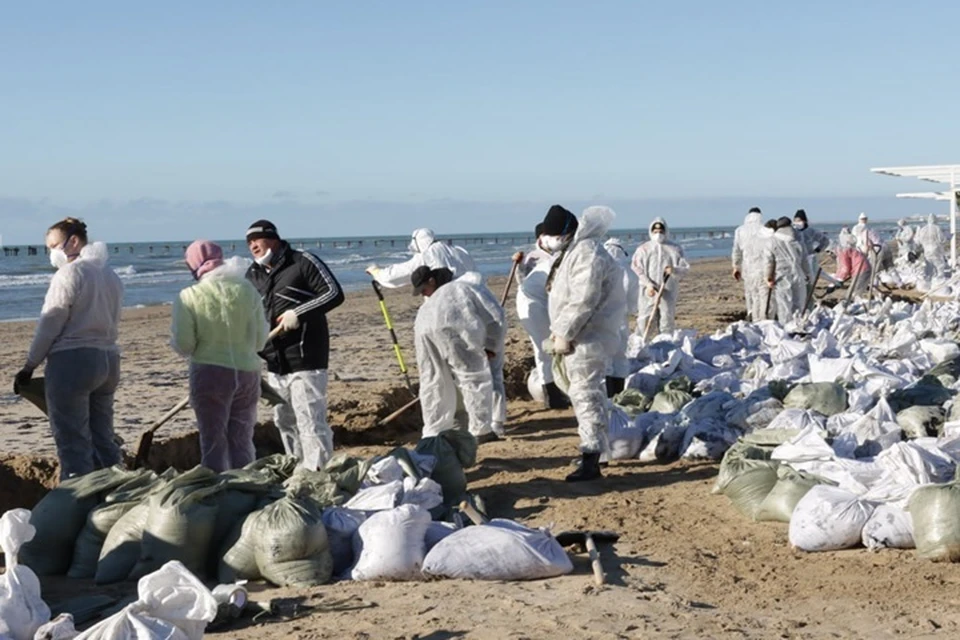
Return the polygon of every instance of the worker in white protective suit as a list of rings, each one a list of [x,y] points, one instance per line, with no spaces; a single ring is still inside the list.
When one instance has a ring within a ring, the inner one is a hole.
[[[868,218],[865,213],[861,212],[858,217],[858,222],[851,230],[856,242],[857,248],[866,255],[871,256],[878,252],[883,245],[877,233],[868,227]]]
[[[745,217],[744,223],[735,230],[732,254],[733,278],[743,282],[747,317],[754,321],[762,320],[766,289],[764,267],[765,247],[770,237],[763,235],[762,211],[758,208],[753,206]]]
[[[581,443],[581,459],[577,470],[567,476],[569,482],[586,481],[602,477],[599,464],[601,455],[607,448],[607,432],[610,406],[605,389],[605,373],[621,347],[621,329],[626,308],[622,269],[603,247],[603,238],[616,216],[609,207],[589,207],[583,213],[579,222],[568,211],[551,209],[544,220],[545,247],[562,252],[554,264],[548,283],[551,329],[550,348],[555,357],[562,357],[560,364],[566,375],[569,396],[576,416]]]
[[[470,272],[455,280],[450,269],[419,267],[411,277],[414,292],[426,298],[415,319],[415,341],[420,383],[420,402],[424,424],[422,437],[432,437],[455,427],[459,390],[467,416],[469,431],[480,443],[498,439],[502,436],[506,415],[505,389],[503,379],[504,345],[506,327],[504,310],[477,273]]]
[[[801,311],[806,302],[809,282],[811,278],[809,263],[805,257],[805,251],[795,237],[795,231],[789,218],[781,217],[777,222],[777,229],[768,247],[766,257],[767,285],[772,292],[770,307],[771,315],[781,323],[785,323],[792,319],[795,313]]]
[[[604,247],[607,251],[616,261],[623,271],[623,284],[626,296],[627,305],[621,330],[621,345],[607,373],[606,384],[608,396],[613,397],[623,391],[626,377],[631,373],[630,361],[627,355],[627,351],[630,333],[630,309],[639,304],[639,278],[633,271],[631,267],[631,258],[619,238],[610,238],[604,243]]]
[[[569,400],[556,384],[554,380],[552,355],[543,350],[543,344],[550,336],[550,320],[546,284],[555,256],[541,246],[543,236],[542,223],[535,228],[536,242],[534,248],[523,256],[516,273],[517,284],[516,307],[519,320],[530,337],[534,356],[534,369],[529,373],[528,386],[541,389],[544,403],[548,409],[564,409],[570,406]],[[518,253],[514,258],[514,263],[519,257]]]
[[[810,272],[815,278],[819,265],[819,254],[828,248],[830,243],[828,235],[810,226],[805,210],[799,208],[794,215],[793,224],[797,241],[804,248],[809,265]]]
[[[909,254],[915,251],[915,237],[916,231],[912,226],[908,225],[904,219],[897,220],[898,230],[896,235],[896,239],[898,244],[898,257],[903,258],[909,258]]]
[[[431,269],[448,268],[457,277],[476,270],[475,264],[472,258],[464,248],[457,246],[451,246],[437,239],[433,230],[422,228],[414,231],[408,248],[413,254],[411,258],[404,262],[384,267],[372,264],[366,270],[378,283],[387,288],[398,288],[409,285],[412,274],[418,267],[425,266]]]
[[[668,240],[668,232],[665,220],[659,217],[653,220],[649,227],[650,240],[639,247],[633,256],[632,268],[638,277],[642,290],[639,296],[638,313],[636,331],[641,336],[652,316],[653,335],[674,331],[677,296],[679,289],[679,283],[690,268],[686,260],[681,246]],[[655,309],[657,295],[662,286],[664,291]]]
[[[924,257],[927,263],[933,269],[934,275],[940,275],[946,266],[946,260],[943,247],[944,243],[944,236],[940,228],[936,223],[936,218],[933,214],[929,215],[927,224],[917,230],[915,238],[917,243],[922,247]]]

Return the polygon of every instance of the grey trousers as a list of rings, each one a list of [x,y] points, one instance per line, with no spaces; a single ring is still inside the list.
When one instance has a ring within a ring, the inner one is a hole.
[[[61,479],[87,474],[97,469],[119,464],[122,460],[121,449],[114,440],[113,417],[114,394],[119,382],[119,353],[93,348],[79,348],[52,353],[48,356],[45,371],[45,393],[50,423],[59,458]]]
[[[244,467],[255,459],[253,437],[257,414],[257,405],[260,395],[260,372],[241,371],[215,365],[201,364],[190,364],[190,394],[198,425],[202,465],[217,472]]]

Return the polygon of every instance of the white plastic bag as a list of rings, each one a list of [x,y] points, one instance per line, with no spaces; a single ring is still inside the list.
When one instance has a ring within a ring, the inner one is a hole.
[[[571,560],[553,536],[542,530],[528,528],[509,520],[496,519],[485,525],[468,527],[447,537],[436,545],[424,560],[423,574],[458,579],[489,580],[532,580],[553,577],[569,573],[574,569]]]
[[[903,509],[891,505],[881,504],[876,509],[864,527],[862,534],[862,542],[865,547],[874,551],[884,548],[911,549],[915,547],[911,515]]]
[[[34,636],[32,640],[74,640],[78,634],[75,628],[73,617],[70,613],[63,613],[56,618],[45,624],[40,627]]]
[[[819,485],[812,488],[798,503],[791,518],[789,528],[789,541],[793,547],[806,551],[827,551],[851,548],[860,544],[863,529],[873,512],[874,508],[873,504],[859,499],[855,494],[830,485]]]
[[[31,512],[25,509],[13,509],[5,513],[0,519],[0,546],[5,556],[6,572],[0,576],[0,637],[9,637],[13,640],[32,640],[38,629],[50,620],[50,609],[41,598],[41,585],[35,573],[28,567],[18,563],[18,554],[23,544],[32,540],[37,530],[30,524]]]
[[[366,487],[357,492],[344,506],[349,509],[365,511],[379,511],[392,509],[400,503],[403,493],[403,480],[397,480],[385,484]]]
[[[425,553],[425,535],[431,520],[429,512],[415,505],[403,505],[392,510],[376,513],[359,526],[358,533],[362,546],[357,563],[351,573],[352,580],[417,580],[422,578],[421,570]]]
[[[76,640],[197,640],[202,639],[206,625],[216,617],[217,603],[210,591],[179,561],[170,561],[157,571],[141,578],[138,583],[138,600],[117,613],[78,636]]]

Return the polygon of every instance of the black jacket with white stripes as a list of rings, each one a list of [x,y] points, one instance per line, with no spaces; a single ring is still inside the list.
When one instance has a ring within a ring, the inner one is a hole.
[[[344,294],[334,275],[320,259],[308,252],[291,248],[288,243],[282,241],[280,253],[268,270],[255,262],[248,270],[246,276],[260,293],[271,329],[277,325],[279,316],[290,309],[295,310],[300,322],[299,328],[268,341],[260,355],[265,359],[269,372],[287,374],[299,371],[328,369],[329,356],[329,335],[326,313],[344,303]]]

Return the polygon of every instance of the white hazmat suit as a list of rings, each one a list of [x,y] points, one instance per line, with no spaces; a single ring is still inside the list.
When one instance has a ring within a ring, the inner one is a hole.
[[[665,221],[658,217],[651,222],[649,229],[651,240],[639,246],[632,259],[632,269],[638,277],[641,290],[639,298],[636,332],[642,334],[650,317],[654,316],[652,336],[661,333],[672,332],[675,328],[675,317],[679,283],[690,267],[686,260],[681,246],[668,240],[668,228]],[[664,281],[664,273],[668,266],[672,272],[666,282],[658,308],[654,307],[656,295]],[[653,233],[653,227],[658,223],[663,225],[664,231],[660,236]]]
[[[898,230],[896,235],[896,239],[898,244],[898,257],[907,257],[910,252],[914,251],[915,243],[915,236],[916,232],[914,228],[906,223],[903,218],[898,221]]]
[[[923,248],[923,253],[925,260],[933,267],[935,275],[940,275],[946,266],[946,261],[944,251],[944,236],[942,231],[936,223],[936,217],[931,214],[928,218],[928,224],[917,230],[915,238],[917,243]]]
[[[623,285],[627,301],[621,333],[621,345],[607,373],[611,378],[625,379],[631,372],[630,361],[626,354],[630,335],[629,318],[629,310],[639,304],[639,277],[631,270],[631,260],[620,239],[616,238],[610,238],[604,243],[604,247],[615,260],[623,272]]]
[[[762,213],[756,211],[747,214],[742,225],[735,230],[732,254],[732,265],[734,270],[739,273],[744,286],[746,310],[751,320],[758,321],[763,318],[764,307],[767,288],[765,280],[765,250],[770,237],[764,233]]]
[[[470,433],[478,437],[501,428],[506,419],[505,392],[503,378],[504,343],[506,326],[503,308],[482,281],[480,273],[468,272],[459,278],[439,287],[420,307],[415,322],[415,342],[420,381],[420,398],[424,424],[422,438],[432,437],[453,428],[458,403],[457,394],[459,388],[467,414]],[[489,358],[487,352],[494,353],[494,358]]]
[[[811,277],[809,265],[803,248],[795,237],[795,230],[791,227],[781,227],[775,232],[768,246],[766,256],[766,269],[768,281],[773,280],[774,284],[770,306],[770,315],[782,323],[789,321],[797,311],[801,311],[806,301],[809,281]]]
[[[518,288],[516,296],[516,307],[519,320],[531,339],[534,355],[536,384],[541,386],[554,382],[552,356],[544,351],[542,345],[550,336],[550,322],[548,300],[546,285],[555,257],[538,246],[525,255],[517,271]]]
[[[475,263],[467,251],[460,246],[451,246],[437,239],[433,231],[425,228],[414,230],[408,249],[414,254],[411,258],[404,262],[384,267],[373,266],[367,270],[382,286],[389,288],[397,288],[409,285],[411,276],[418,267],[426,266],[432,269],[446,268],[453,272],[455,279],[466,273],[475,271]]]
[[[548,283],[551,329],[555,344],[559,341],[567,344],[573,351],[566,354],[563,362],[569,383],[568,393],[577,419],[582,453],[597,454],[605,451],[609,408],[605,385],[605,372],[620,348],[622,322],[627,311],[622,269],[604,248],[602,239],[615,219],[615,213],[609,207],[588,207],[581,216],[578,229],[571,243],[558,258]]]

